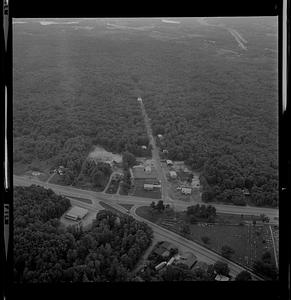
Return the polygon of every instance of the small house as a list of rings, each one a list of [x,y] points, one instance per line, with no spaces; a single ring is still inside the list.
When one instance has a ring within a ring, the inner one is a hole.
[[[169,166],[173,166],[173,164],[172,160],[166,160],[166,164]]]
[[[165,261],[162,262],[156,266],[155,265],[155,270],[157,270],[157,271],[161,269],[166,266],[167,262]]]
[[[215,278],[216,281],[229,281],[229,277],[224,276],[219,274],[217,274]]]
[[[176,179],[177,177],[177,173],[174,171],[170,171],[169,174],[170,172],[170,176],[172,179]]]
[[[167,262],[167,266],[171,265],[175,260],[175,257],[173,257]]]
[[[154,185],[152,184],[144,184],[144,190],[152,191],[154,189]]]
[[[34,176],[39,176],[40,174],[40,172],[33,171],[32,174]]]
[[[182,187],[181,191],[183,193],[181,194],[190,195],[191,194],[192,190],[191,188],[186,187]]]
[[[189,252],[182,258],[182,260],[180,262],[185,265],[190,269],[194,266],[197,261],[197,257],[193,254]]]
[[[146,145],[142,145],[141,147],[144,151],[145,149],[146,151],[147,147]]]
[[[249,190],[245,188],[244,190],[243,188],[243,193],[245,196],[249,196],[250,194]]]
[[[163,137],[162,134],[158,134],[158,136],[157,134],[158,138],[162,139],[161,138]]]
[[[163,153],[168,154],[168,150],[167,149],[163,149],[162,151]]]
[[[199,261],[193,266],[192,270],[196,270],[200,269],[199,270],[207,272],[209,266],[206,262],[200,261]]]
[[[138,97],[137,101],[141,102],[142,100],[142,98],[140,97]]]
[[[151,173],[151,166],[149,165],[145,167],[145,171],[147,174]]]

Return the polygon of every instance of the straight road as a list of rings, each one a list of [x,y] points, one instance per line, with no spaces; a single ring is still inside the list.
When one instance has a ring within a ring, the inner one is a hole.
[[[116,195],[104,194],[101,192],[96,192],[85,190],[80,189],[69,186],[64,186],[48,183],[46,183],[36,179],[23,176],[13,175],[13,184],[16,186],[29,186],[34,184],[50,188],[56,192],[68,196],[84,198],[88,198],[94,201],[99,199],[100,200],[113,200],[124,203],[131,204],[149,205],[153,200],[152,198],[146,198],[133,196],[121,195]],[[270,224],[278,224],[278,209],[267,208],[247,206],[240,206],[217,204],[212,204],[216,209],[220,213],[238,214],[249,215],[257,215],[264,214],[270,218]],[[186,209],[190,205],[186,203],[175,203],[175,209],[181,211]]]
[[[140,102],[141,108],[145,123],[147,133],[150,143],[152,147],[152,156],[158,176],[161,181],[162,199],[166,203],[168,199],[167,184],[167,180],[166,176],[163,171],[161,165],[161,163],[159,155],[159,150],[157,146],[156,145],[155,139],[153,135],[152,130],[150,123],[150,121],[148,117],[143,103],[142,100]]]
[[[246,269],[233,262],[210,250],[206,248],[199,244],[189,240],[173,232],[163,228],[139,216],[135,212],[134,208],[131,212],[132,216],[139,221],[147,223],[153,230],[155,234],[157,234],[165,239],[166,239],[178,246],[183,246],[181,247],[186,248],[207,263],[212,264],[219,260],[224,262],[228,264],[230,271],[230,275],[234,277],[242,271]],[[251,272],[250,272],[253,278],[257,280],[263,280],[258,276]]]

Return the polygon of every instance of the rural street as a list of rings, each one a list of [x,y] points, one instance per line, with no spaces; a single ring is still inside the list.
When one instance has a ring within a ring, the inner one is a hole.
[[[152,158],[154,162],[156,171],[157,171],[158,177],[161,181],[161,185],[162,199],[165,203],[168,200],[172,200],[168,198],[167,187],[167,180],[166,176],[163,171],[161,165],[161,163],[159,155],[159,151],[156,145],[156,144],[152,131],[149,118],[148,118],[144,105],[142,101],[140,101],[141,108],[145,123],[146,127],[147,134],[151,145],[152,147]]]

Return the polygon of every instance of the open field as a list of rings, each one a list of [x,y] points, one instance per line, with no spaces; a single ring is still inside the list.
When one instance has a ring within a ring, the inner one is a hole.
[[[108,210],[118,215],[124,215],[123,213],[117,210],[111,206],[102,201],[100,201],[99,203],[103,208],[104,206],[104,209]]]
[[[13,174],[19,175],[23,175],[32,176],[36,179],[38,179],[41,181],[46,181],[49,177],[51,175],[49,172],[50,168],[50,164],[51,163],[43,161],[35,160],[33,162],[29,164],[19,163],[14,163],[13,166]],[[34,171],[40,172],[40,176],[33,176],[32,173]]]
[[[186,234],[185,237],[201,244],[221,254],[221,246],[228,245],[235,251],[231,259],[246,266],[251,267],[254,261],[260,259],[263,253],[268,250],[273,255],[272,245],[270,243],[270,234],[266,225],[260,226],[245,225],[241,226],[237,225],[209,224],[205,223],[193,224],[188,223],[190,230],[190,234]],[[176,219],[174,219],[174,215],[164,213],[160,214],[156,212],[152,213],[150,207],[140,207],[135,211],[140,216],[168,229],[180,234],[180,226],[184,223],[186,219],[184,214],[180,213],[175,214]],[[237,220],[236,216],[231,217],[230,215],[223,216],[219,216],[220,222],[224,217],[224,221]],[[209,239],[209,243],[205,244],[200,238],[206,235]]]
[[[118,205],[119,205],[125,208],[125,209],[129,210],[135,205],[130,204],[118,203]]]
[[[92,201],[90,199],[86,199],[77,197],[70,196],[70,197],[67,196],[68,199],[73,198],[71,199],[76,199],[76,200],[84,202],[90,204],[92,204]]]
[[[139,181],[135,181],[135,185],[132,190],[131,194],[134,196],[150,198],[155,199],[161,199],[161,190],[159,189],[155,189],[152,191],[148,191],[144,190],[144,183],[146,183],[146,180],[137,180]]]
[[[97,161],[104,161],[102,162],[111,161],[109,162],[116,161],[117,163],[121,163],[122,161],[122,156],[118,154],[115,154],[111,152],[107,151],[103,148],[99,146],[94,146],[93,150],[89,153],[88,158]]]
[[[120,180],[111,180],[110,185],[108,187],[105,192],[109,194],[116,194],[117,191],[119,186]]]

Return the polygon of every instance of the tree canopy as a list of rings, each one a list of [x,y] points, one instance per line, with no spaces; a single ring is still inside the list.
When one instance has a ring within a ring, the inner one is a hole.
[[[41,187],[33,186],[22,188],[16,187],[14,191],[14,215],[14,273],[16,281],[25,283],[46,282],[118,281],[131,280],[131,271],[142,254],[151,242],[153,232],[146,224],[136,221],[131,216],[118,216],[112,212],[103,210],[98,213],[92,227],[89,231],[79,230],[75,227],[62,228],[58,219],[70,206],[69,200]]]

